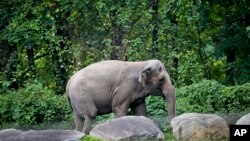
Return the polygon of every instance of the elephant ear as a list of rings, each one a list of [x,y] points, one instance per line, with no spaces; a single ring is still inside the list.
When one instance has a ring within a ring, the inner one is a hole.
[[[151,67],[148,67],[144,68],[139,74],[139,78],[138,80],[143,86],[147,85],[151,77],[151,71],[152,71]]]

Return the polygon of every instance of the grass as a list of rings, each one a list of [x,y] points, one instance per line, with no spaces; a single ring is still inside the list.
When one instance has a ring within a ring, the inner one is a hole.
[[[104,141],[104,139],[92,136],[88,135],[86,136],[84,136],[84,137],[79,140],[81,141]]]
[[[171,127],[169,126],[164,127],[166,128],[161,129],[165,136],[165,140],[170,141],[177,141],[175,137],[173,136]]]

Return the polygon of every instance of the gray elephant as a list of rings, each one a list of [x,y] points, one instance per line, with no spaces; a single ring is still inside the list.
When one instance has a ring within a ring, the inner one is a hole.
[[[114,112],[116,118],[127,115],[128,110],[130,107],[134,115],[139,115],[146,116],[147,112],[145,102],[145,98],[150,94],[162,96],[166,100],[167,104],[168,114],[169,114],[168,119],[171,120],[175,115],[175,90],[172,84],[169,76],[163,64],[158,60],[152,60],[137,62],[131,62],[111,60],[109,61],[104,61],[92,64],[80,70],[73,75],[68,82],[66,90],[69,103],[73,111],[73,115],[75,124],[75,129],[83,132],[87,134],[90,133],[92,121],[97,117],[95,116]]]

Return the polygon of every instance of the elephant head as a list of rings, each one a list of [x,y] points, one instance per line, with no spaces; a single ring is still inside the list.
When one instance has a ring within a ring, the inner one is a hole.
[[[156,60],[151,60],[140,72],[138,81],[140,82],[146,91],[148,93],[153,94],[157,93],[161,95],[166,101],[167,102],[168,116],[169,121],[171,121],[175,116],[175,105],[176,101],[175,94],[175,89],[170,79],[169,75],[164,66],[160,61]]]

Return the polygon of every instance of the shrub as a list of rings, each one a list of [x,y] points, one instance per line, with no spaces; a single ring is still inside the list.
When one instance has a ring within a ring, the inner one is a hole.
[[[180,114],[186,112],[212,112],[217,111],[218,106],[216,101],[222,96],[223,96],[223,89],[226,87],[216,81],[205,80],[198,83],[176,89],[176,108],[177,114]],[[150,96],[146,99],[146,103],[149,115],[152,116],[158,116],[166,114],[166,112],[165,101],[161,99],[163,98]]]
[[[150,96],[146,98],[146,101],[147,111],[150,117],[151,116],[161,116],[166,114],[166,110],[165,101],[163,100],[164,99],[158,96]]]
[[[64,96],[55,95],[54,92],[41,84],[30,84],[25,88],[3,94],[0,95],[0,124],[9,123],[15,123],[23,125],[46,122],[52,122],[65,120],[69,120],[71,116],[71,112],[67,101]],[[242,85],[227,87],[221,84],[216,81],[208,80],[204,80],[199,83],[194,84],[176,89],[176,110],[178,115],[187,112],[212,113],[233,113],[244,112],[249,110],[250,104],[250,82]],[[150,117],[161,117],[166,115],[165,101],[160,97],[149,96],[146,100],[147,109]],[[96,119],[99,121],[108,120],[106,119],[112,118],[113,114],[108,115],[100,116]]]
[[[176,107],[177,115],[184,113],[190,112],[207,113],[218,113],[225,114],[243,112],[249,111],[250,103],[250,82],[243,85],[233,86],[228,87],[219,83],[219,82],[212,80],[202,80],[201,82],[187,86],[176,89]],[[163,98],[150,96],[146,99],[146,103],[148,112],[151,117],[166,115],[165,101],[161,99]]]
[[[12,113],[10,107],[14,104],[12,104],[13,102],[10,97],[4,96],[5,95],[0,95],[0,124],[12,122],[13,121],[12,117]]]
[[[246,84],[236,86],[226,87],[223,91],[223,93],[224,95],[220,97],[221,101],[218,101],[222,107],[222,112],[230,113],[234,112],[233,113],[241,111],[249,111],[250,105],[250,83],[246,83]]]
[[[198,54],[193,51],[187,50],[189,51],[184,52],[180,52],[176,57],[177,57],[180,64],[179,65],[176,73],[179,74],[175,76],[177,77],[175,84],[179,87],[181,87],[189,85],[200,82],[201,79],[204,78],[205,74],[204,73],[204,65],[201,64],[199,60],[200,60]]]
[[[216,81],[206,80],[204,80],[199,83],[187,86],[177,89],[176,96],[177,101],[176,103],[177,107],[177,111],[178,113],[191,112],[201,112],[212,113],[218,110],[218,108],[219,108],[217,104],[218,100],[222,95],[223,97],[223,92],[222,90],[226,87]]]
[[[250,83],[247,83],[243,85],[227,87],[221,84],[216,81],[210,80],[204,80],[199,83],[184,87],[177,89],[177,102],[176,102],[178,114],[186,112],[192,112],[211,113],[215,113],[217,112],[222,113],[226,113],[241,112],[246,111],[248,107],[250,107],[249,103],[250,99]]]
[[[70,115],[70,110],[68,104],[65,97],[56,95],[50,90],[46,87],[43,87],[42,84],[32,84],[26,86],[28,87],[21,89],[17,91],[10,92],[4,95],[0,95],[0,111],[1,109],[0,116],[1,118],[0,123],[2,124],[8,122],[12,122],[24,125],[29,124],[39,123],[46,122],[59,121],[68,119]]]
[[[104,139],[102,139],[102,138],[89,135],[87,135],[83,137],[79,140],[82,141],[104,141]]]

